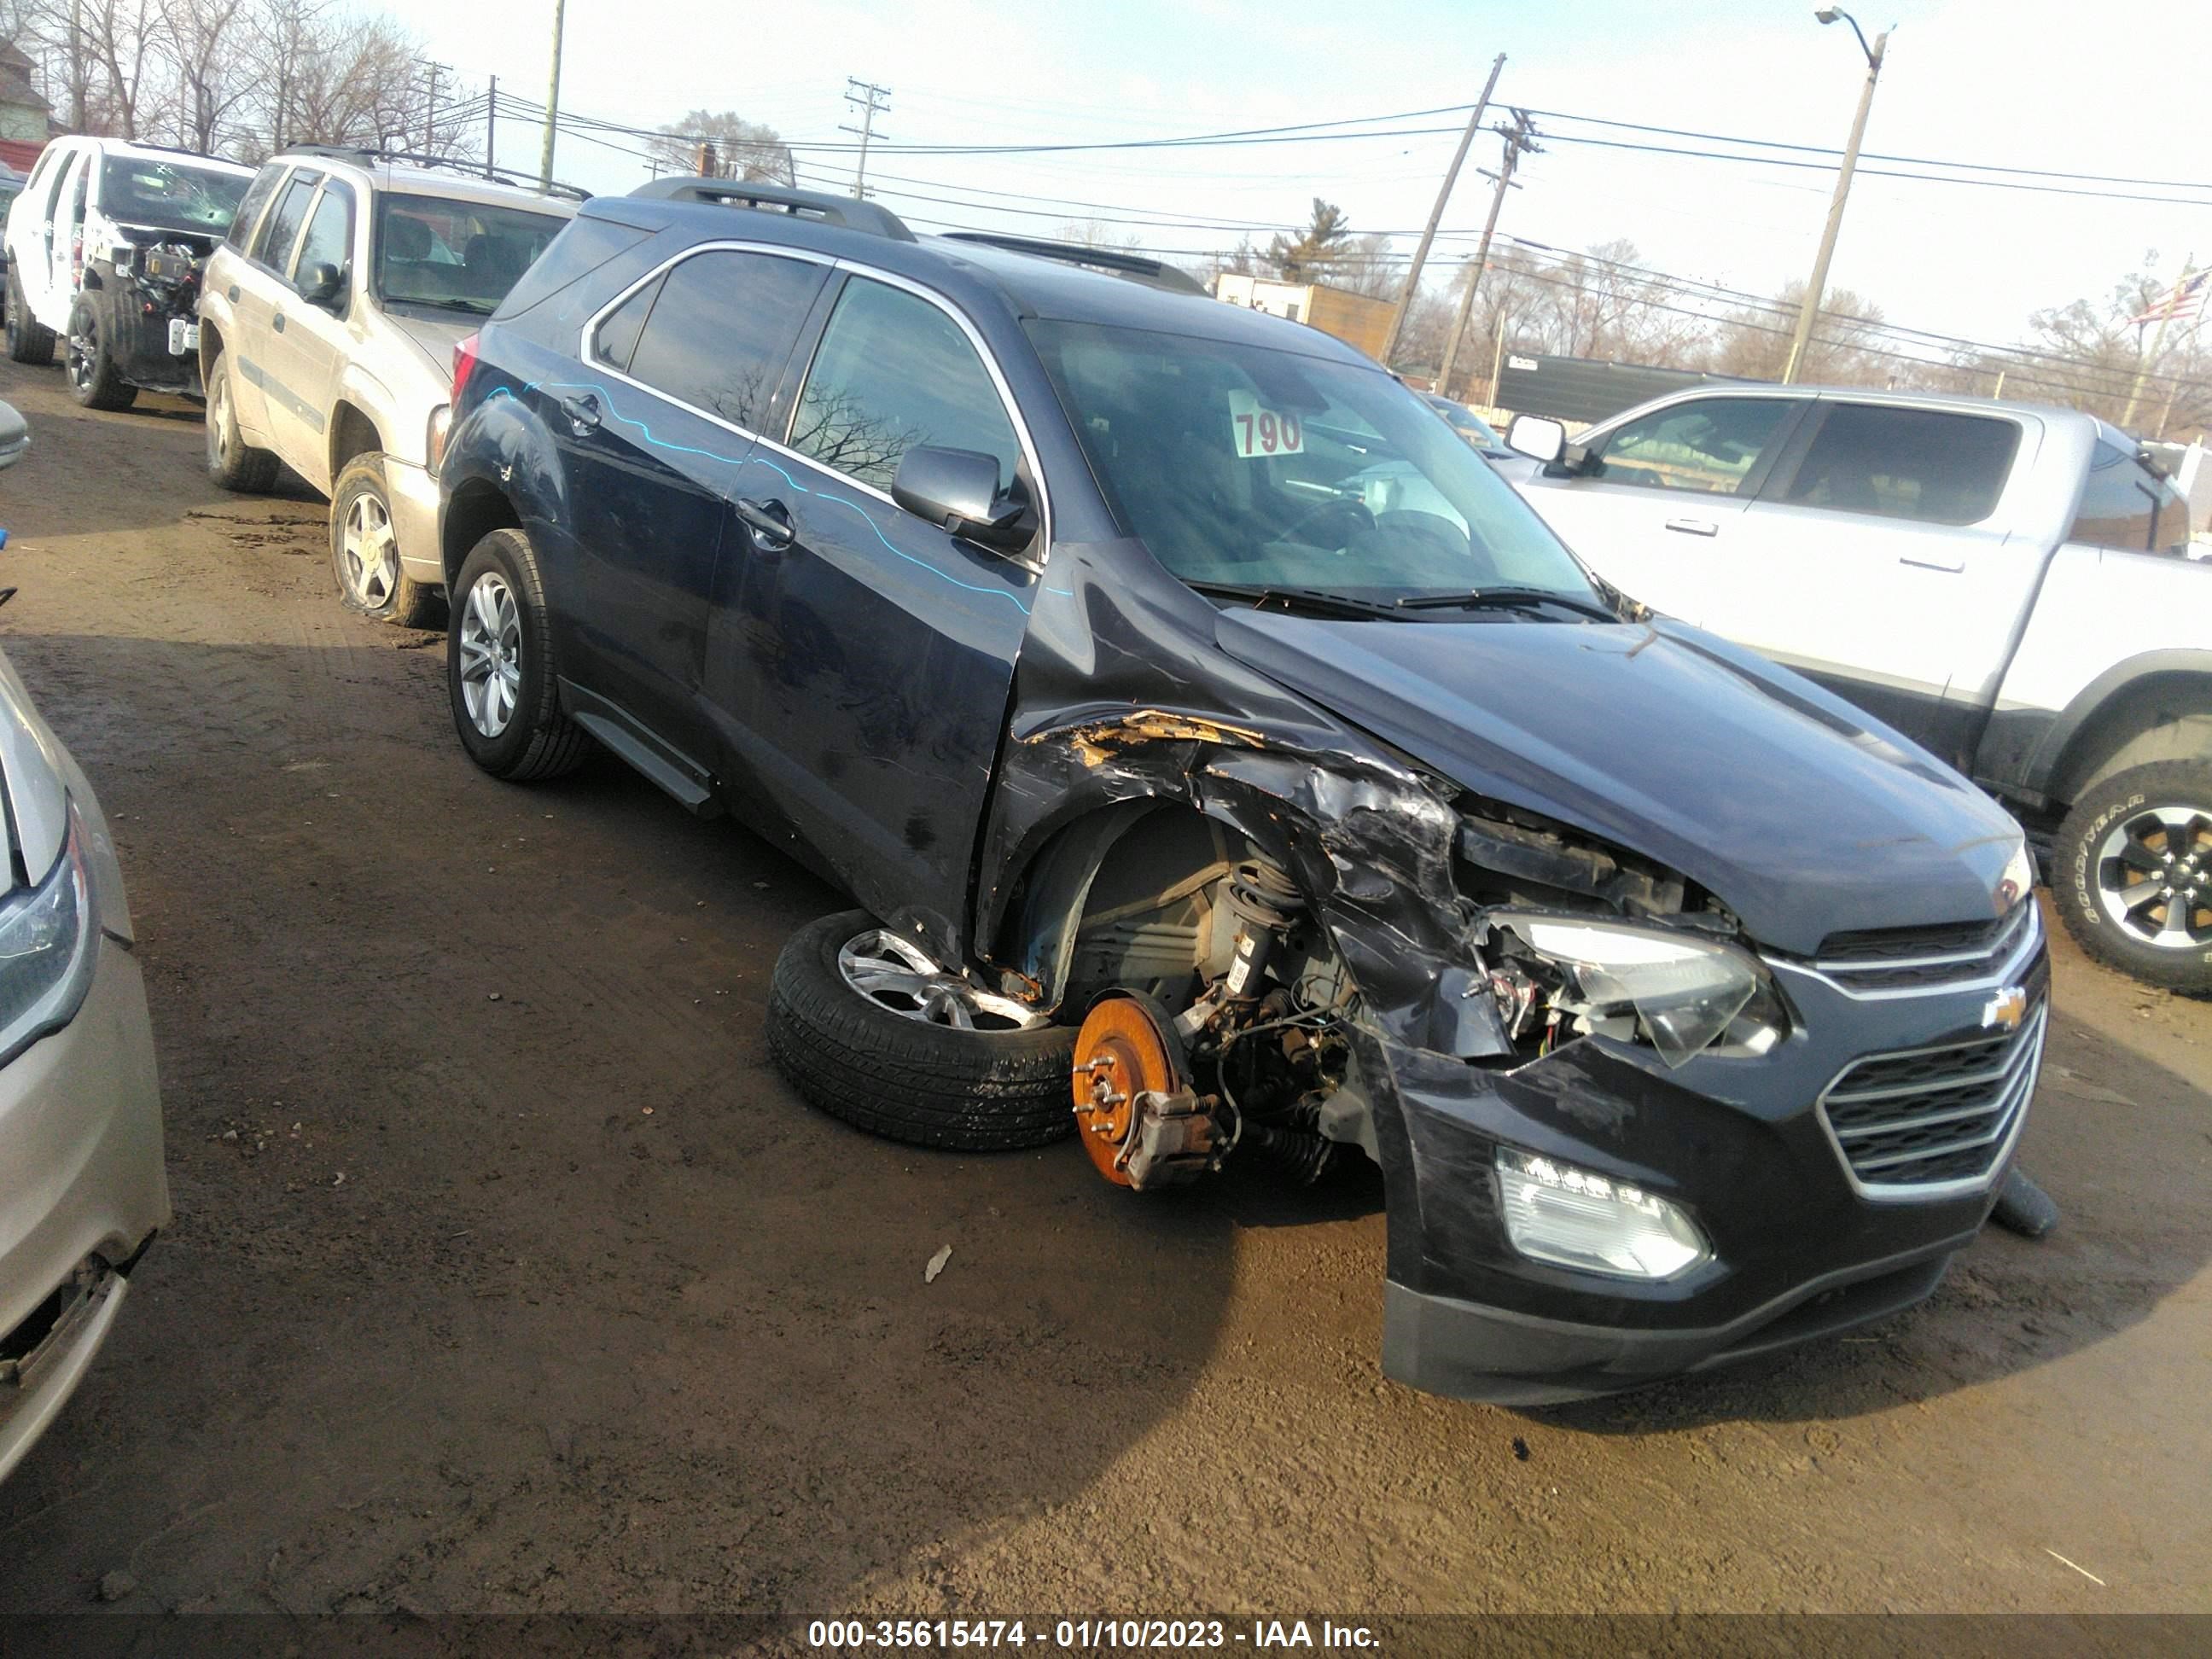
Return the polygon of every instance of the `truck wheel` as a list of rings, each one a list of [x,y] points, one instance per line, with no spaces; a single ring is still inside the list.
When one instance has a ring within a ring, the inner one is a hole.
[[[108,331],[102,328],[98,307],[88,294],[79,298],[73,307],[64,353],[65,373],[76,402],[85,407],[106,411],[128,409],[134,403],[139,389],[124,379]]]
[[[904,1143],[949,1150],[986,1152],[1033,1147],[1061,1139],[1074,1131],[1069,1080],[1077,1033],[1010,1000],[987,994],[931,961],[919,948],[863,911],[826,915],[802,928],[789,939],[773,969],[765,1023],[770,1054],[799,1093],[822,1110],[864,1130]]]
[[[590,738],[560,709],[547,605],[535,552],[521,531],[505,528],[485,536],[471,552],[453,589],[447,650],[449,694],[455,726],[464,747],[476,764],[495,777],[519,782],[550,779],[574,770],[589,753]]]
[[[2068,929],[2090,956],[2147,982],[2180,992],[2212,992],[2212,763],[2181,760],[2135,767],[2098,783],[2073,805],[2057,836],[2054,893]]]
[[[242,494],[264,494],[275,485],[280,464],[273,452],[246,445],[237,424],[227,353],[217,354],[207,372],[205,421],[207,470],[213,481],[227,490]]]
[[[41,365],[52,363],[55,340],[52,331],[39,324],[32,315],[18,279],[11,271],[6,283],[5,325],[9,359],[19,363]]]
[[[442,597],[440,588],[409,577],[402,563],[393,528],[380,452],[358,455],[340,471],[332,489],[330,532],[333,567],[341,599],[347,607],[371,618],[408,628],[423,627],[434,621]]]

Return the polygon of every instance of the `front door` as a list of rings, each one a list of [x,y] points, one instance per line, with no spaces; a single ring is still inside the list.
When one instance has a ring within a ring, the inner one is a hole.
[[[354,205],[352,189],[335,179],[326,179],[314,202],[274,302],[266,368],[270,420],[282,436],[281,452],[311,481],[328,490],[329,419],[348,349],[347,316],[356,285],[351,266]],[[301,295],[313,269],[325,264],[339,270],[342,283],[335,299],[313,305]]]
[[[1001,488],[1036,490],[1007,403],[985,363],[979,341],[941,303],[903,287],[854,274],[838,295],[780,447],[763,446],[744,468],[735,508],[744,532],[724,556],[744,560],[736,612],[719,620],[716,652],[730,651],[731,695],[750,697],[738,734],[746,769],[769,789],[781,811],[866,905],[896,927],[918,921],[957,935],[1036,579],[1030,563],[966,542],[894,504],[890,493],[902,455],[921,445],[981,452],[998,459]]]
[[[232,356],[231,389],[237,421],[246,433],[308,477],[320,475],[311,457],[324,452],[319,444],[303,450],[301,422],[294,405],[302,399],[283,378],[283,345],[280,327],[289,327],[289,270],[321,179],[319,173],[301,168],[289,176],[247,246],[246,260],[233,265],[234,281],[228,296],[234,317],[225,348]]]
[[[699,781],[709,769],[715,741],[700,691],[710,601],[731,490],[770,412],[802,324],[830,272],[827,264],[756,252],[710,248],[684,258],[608,308],[593,327],[586,378],[534,390],[560,447],[567,483],[577,605],[562,623],[575,649],[563,653],[583,684],[675,753],[662,756]]]
[[[1573,550],[1601,575],[1633,598],[1673,617],[1703,625],[1717,578],[1718,555],[1739,532],[1744,512],[1798,416],[1799,402],[1781,398],[1714,394],[1674,402],[1626,422],[1594,439],[1591,470],[1568,478],[1534,474],[1516,483],[1529,502]]]
[[[1732,535],[1714,548],[1716,580],[1701,619],[1703,625],[1808,674],[1955,763],[1972,752],[2043,567],[2041,549],[2008,536],[1999,507],[2017,454],[2041,436],[2016,417],[1821,399]]]

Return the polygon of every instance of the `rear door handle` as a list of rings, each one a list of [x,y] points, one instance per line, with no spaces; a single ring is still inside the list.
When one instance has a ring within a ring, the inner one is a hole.
[[[1675,518],[1665,521],[1665,528],[1673,532],[1705,537],[1717,536],[1718,527],[1717,522],[1687,518]]]
[[[577,398],[560,399],[560,407],[568,421],[573,435],[581,439],[598,429],[601,423],[602,415],[599,401],[594,394],[586,393]]]
[[[1963,572],[1965,566],[1964,555],[1937,552],[1901,553],[1899,561],[1901,564],[1927,569],[1952,573]]]
[[[737,497],[732,503],[734,513],[748,527],[757,547],[763,551],[778,552],[790,546],[795,538],[795,529],[787,508],[776,499],[760,501]]]
[[[284,331],[286,325],[285,314],[279,311],[274,314],[272,325],[273,331],[279,333]]]
[[[227,293],[227,299],[233,303],[236,303],[240,297],[240,288],[234,283],[228,287]]]

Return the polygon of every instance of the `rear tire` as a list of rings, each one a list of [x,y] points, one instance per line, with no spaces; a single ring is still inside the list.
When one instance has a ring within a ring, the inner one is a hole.
[[[447,653],[449,695],[457,732],[470,757],[483,770],[507,781],[526,782],[558,777],[574,770],[590,752],[590,736],[561,710],[544,580],[533,550],[523,532],[511,528],[494,531],[476,544],[452,589]]]
[[[420,628],[433,624],[442,603],[442,591],[407,574],[394,534],[382,453],[373,452],[357,456],[341,471],[333,486],[329,529],[334,574],[342,603],[362,616],[402,627]]]
[[[11,360],[19,363],[44,366],[52,363],[55,334],[33,319],[18,277],[11,270],[6,282],[5,319],[8,352]]]
[[[2089,956],[2148,983],[2185,994],[2212,993],[2212,763],[2177,760],[2131,768],[2094,785],[2075,801],[2060,828],[2052,886],[2057,908],[2069,931]],[[2175,905],[2186,906],[2175,929]]]
[[[827,1114],[875,1134],[915,1146],[970,1152],[1006,1151],[1042,1146],[1066,1137],[1075,1130],[1069,1081],[1077,1033],[1070,1028],[1043,1024],[1026,1030],[964,1030],[893,1011],[855,989],[839,964],[842,947],[882,929],[866,912],[852,911],[823,917],[799,930],[786,945],[773,970],[765,1026],[771,1057],[801,1095]]]
[[[219,352],[210,365],[206,379],[207,402],[205,414],[207,469],[210,479],[228,491],[242,494],[266,494],[276,483],[280,464],[274,453],[246,445],[236,422],[228,354]]]
[[[64,346],[64,369],[74,397],[81,405],[94,410],[115,411],[128,409],[134,403],[139,389],[125,379],[112,348],[112,331],[102,326],[100,305],[92,293],[81,295],[72,309],[69,335]]]

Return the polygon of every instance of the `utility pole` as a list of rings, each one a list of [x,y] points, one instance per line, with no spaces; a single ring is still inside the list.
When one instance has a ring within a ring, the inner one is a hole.
[[[434,118],[438,80],[441,70],[445,66],[436,61],[416,58],[415,62],[425,69],[428,84],[423,131],[423,149],[426,154],[434,154]]]
[[[1425,229],[1419,239],[1394,316],[1382,358],[1386,368],[1396,354],[1411,307],[1418,295],[1424,267],[1442,218],[1472,142],[1480,125],[1506,58],[1502,52],[1494,61],[1487,80],[1443,179]]]
[[[499,94],[497,76],[494,75],[489,77],[489,83],[486,114],[487,131],[485,160],[485,178],[489,181],[496,179],[496,114]]]
[[[2160,313],[2148,354],[2139,357],[2138,366],[2126,404],[2118,424],[2124,429],[2134,418],[2148,373],[2160,357],[2167,328],[2185,295],[2193,269],[2193,252],[2184,263],[2179,278],[2160,304]]]
[[[697,174],[702,177],[711,178],[719,176],[716,146],[709,140],[702,140],[696,148],[695,161]]]
[[[1512,125],[1500,124],[1492,129],[1505,141],[1500,172],[1493,175],[1483,170],[1482,176],[1495,179],[1493,198],[1477,251],[1474,258],[1457,316],[1450,333],[1438,383],[1439,394],[1450,398],[1453,370],[1468,328],[1507,189],[1520,187],[1512,178],[1521,155],[1542,153],[1534,141],[1534,124],[1526,110],[1511,110]]]
[[[1813,271],[1804,295],[1782,378],[1783,384],[1795,384],[1808,347],[1810,336],[1826,287],[1829,269],[1886,48],[1887,31],[1882,32],[1869,46],[1855,19],[1837,7],[1826,7],[1815,12],[1816,19],[1825,25],[1840,20],[1849,21],[1867,59],[1868,72],[1849,137]]]
[[[1502,315],[1497,319],[1496,336],[1493,343],[1493,365],[1489,386],[1487,407],[1493,410],[1498,408],[1498,387],[1502,373],[1502,363],[1505,345],[1506,330],[1505,320]]]
[[[845,100],[861,112],[862,126],[841,125],[840,131],[856,135],[861,140],[852,194],[857,198],[866,198],[865,174],[868,152],[873,137],[872,124],[875,115],[888,112],[890,89],[848,76],[848,88]]]
[[[550,73],[546,100],[540,164],[540,188],[549,192],[551,187],[556,132],[557,104],[559,93],[565,0],[554,0]]]

